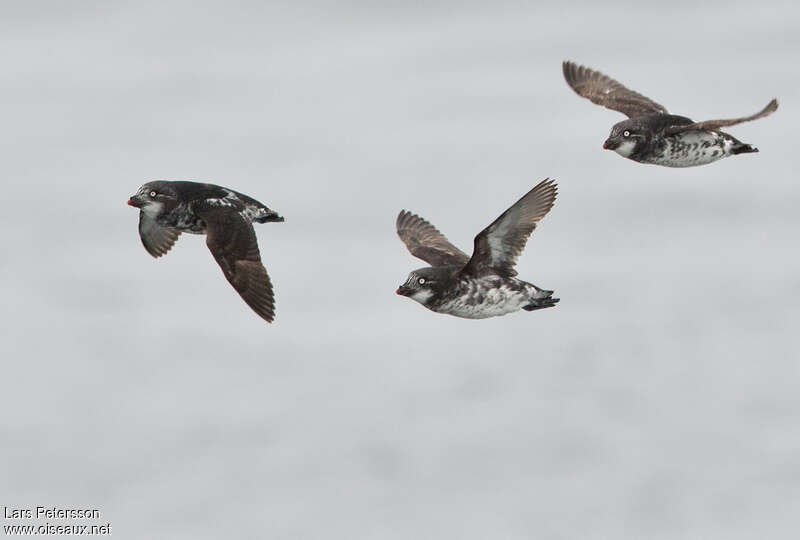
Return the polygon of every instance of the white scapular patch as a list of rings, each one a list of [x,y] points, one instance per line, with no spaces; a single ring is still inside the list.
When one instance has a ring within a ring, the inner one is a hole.
[[[205,200],[207,203],[214,206],[232,207],[235,205],[226,197],[224,198],[213,198]]]
[[[207,199],[207,203],[216,206],[230,207],[234,207],[235,205],[234,201],[239,201],[238,196],[233,192],[225,188],[226,195],[221,198],[215,198]]]
[[[636,145],[635,141],[626,140],[622,142],[618,147],[614,149],[615,152],[622,156],[627,158],[632,154],[634,150]]]

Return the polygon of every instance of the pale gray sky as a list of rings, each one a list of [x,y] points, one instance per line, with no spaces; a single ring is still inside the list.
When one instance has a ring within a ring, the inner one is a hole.
[[[800,315],[800,271],[796,136],[800,11],[794,3],[713,2],[491,3],[317,2],[6,2],[0,9],[0,86],[4,255],[0,260],[2,387],[0,402],[0,505],[97,506],[117,538],[570,539],[794,538],[800,524],[800,413],[797,322]],[[558,178],[561,197],[531,239],[518,267],[522,278],[557,292],[557,308],[475,322],[437,315],[393,293],[411,269],[421,266],[394,235],[394,218],[403,207],[425,216],[466,251],[476,233],[542,178]],[[139,244],[136,213],[124,203],[144,181],[191,178],[230,186],[262,201],[286,216],[286,223],[257,226],[259,243],[277,292],[277,323],[266,326],[229,287],[200,237],[183,236],[168,257],[154,261]],[[595,67],[679,113],[699,120],[751,114],[777,96],[782,108],[769,118],[729,130],[762,151],[685,171],[640,165],[600,149],[611,126],[624,117],[576,97],[560,77],[563,58]]]

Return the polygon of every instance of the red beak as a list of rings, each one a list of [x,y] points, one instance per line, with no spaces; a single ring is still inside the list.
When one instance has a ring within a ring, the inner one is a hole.
[[[138,208],[142,207],[141,206],[141,203],[140,203],[136,200],[132,198],[129,198],[129,199],[127,202],[128,205],[131,206]]]
[[[410,289],[404,286],[401,286],[397,289],[396,294],[398,295],[405,296],[409,296],[409,295],[411,291]]]
[[[619,147],[619,142],[611,139],[612,138],[608,138],[603,144],[603,149],[612,150],[613,150]]]

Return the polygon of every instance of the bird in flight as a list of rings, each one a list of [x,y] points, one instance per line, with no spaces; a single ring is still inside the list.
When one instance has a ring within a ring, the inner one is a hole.
[[[206,244],[222,270],[226,278],[252,310],[267,322],[273,322],[275,314],[273,287],[261,260],[255,232],[252,223],[283,222],[284,218],[263,204],[248,196],[227,188],[211,184],[183,181],[155,181],[144,184],[128,201],[128,205],[139,208],[139,232],[142,243],[149,254],[156,258],[163,256],[170,250],[182,232],[206,235]]]
[[[728,133],[722,132],[721,128],[759,119],[771,114],[779,107],[776,99],[771,100],[764,109],[754,115],[732,119],[695,122],[686,117],[669,114],[665,107],[642,95],[627,88],[615,80],[599,72],[565,60],[562,65],[564,77],[569,86],[578,94],[596,104],[625,114],[629,118],[614,125],[609,136],[603,145],[604,149],[613,150],[624,157],[638,162],[673,167],[688,167],[704,165],[732,155],[759,151],[750,144],[743,143]]]
[[[409,297],[432,311],[464,318],[479,319],[503,315],[520,310],[532,311],[553,306],[560,300],[552,297],[553,291],[541,289],[534,285],[516,278],[514,267],[529,237],[539,222],[552,208],[557,194],[557,183],[547,178],[536,186],[475,237],[473,253],[470,257],[453,245],[432,225],[421,217],[404,210],[398,215],[396,223],[397,233],[412,255],[425,261],[431,266],[412,271],[403,285],[397,289],[396,294]]]

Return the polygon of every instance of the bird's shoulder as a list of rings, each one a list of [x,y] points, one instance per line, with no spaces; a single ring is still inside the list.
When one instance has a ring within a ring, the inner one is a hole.
[[[246,207],[245,202],[234,191],[221,189],[206,190],[191,199],[190,204],[192,211],[196,213],[219,212],[224,212],[241,213]]]
[[[689,125],[693,123],[693,120],[684,116],[668,114],[655,114],[642,118],[642,122],[653,132],[662,132],[672,128]]]

